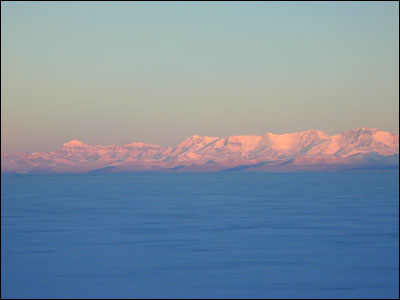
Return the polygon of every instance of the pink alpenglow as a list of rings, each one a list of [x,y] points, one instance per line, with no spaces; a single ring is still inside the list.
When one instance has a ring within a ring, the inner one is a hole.
[[[163,147],[158,145],[141,143],[132,143],[121,146],[115,145],[104,146],[96,145],[88,145],[76,139],[62,145],[61,149],[48,153],[41,153],[37,152],[29,154],[19,153],[2,154],[1,171],[7,173],[72,173],[95,172],[183,172],[240,171],[294,171],[317,170],[375,170],[398,169],[399,165],[399,136],[389,132],[363,127],[331,136],[320,130],[312,130],[278,135],[269,132],[263,135],[252,135],[221,137],[211,137],[194,135],[174,147]]]

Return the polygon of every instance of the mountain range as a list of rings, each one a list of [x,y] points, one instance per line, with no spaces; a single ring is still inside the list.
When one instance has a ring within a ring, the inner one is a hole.
[[[60,149],[49,153],[41,152],[29,153],[1,153],[1,172],[6,173],[74,173],[97,172],[200,172],[223,171],[295,171],[318,170],[375,170],[398,169],[399,165],[399,136],[392,133],[374,128],[363,127],[331,136],[320,130],[310,130],[293,133],[279,134],[267,133],[263,135],[244,135],[224,137],[214,137],[193,135],[176,146],[163,146],[138,142],[127,144],[122,146],[114,145],[103,146],[99,145],[89,145],[77,140],[72,140],[62,145]]]

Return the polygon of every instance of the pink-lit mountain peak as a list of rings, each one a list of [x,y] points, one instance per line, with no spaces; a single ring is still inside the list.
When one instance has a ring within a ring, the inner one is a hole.
[[[274,170],[287,169],[292,170],[312,168],[332,168],[336,166],[381,168],[398,167],[399,140],[398,135],[374,128],[361,127],[331,136],[320,130],[308,130],[299,132],[282,134],[267,133],[263,135],[240,135],[225,137],[215,137],[194,135],[186,139],[174,147],[168,147],[140,142],[131,143],[122,146],[114,145],[103,146],[99,145],[89,145],[75,139],[63,144],[60,149],[49,153],[36,152],[31,154],[16,153],[2,154],[2,172],[84,172],[97,170],[118,171],[164,171],[168,170],[195,171],[214,171],[235,168],[242,170]]]
[[[75,139],[73,139],[68,142],[63,144],[63,146],[81,146],[86,145],[83,142]]]

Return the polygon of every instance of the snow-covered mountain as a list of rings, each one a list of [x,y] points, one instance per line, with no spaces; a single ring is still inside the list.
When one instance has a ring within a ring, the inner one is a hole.
[[[2,172],[20,173],[57,172],[118,172],[141,171],[225,171],[311,170],[376,169],[397,169],[399,165],[399,136],[391,133],[372,128],[363,127],[331,136],[320,130],[312,130],[278,135],[269,132],[263,135],[249,135],[222,137],[211,137],[194,135],[174,147],[163,147],[158,145],[141,143],[133,143],[122,146],[112,145],[107,146],[93,145],[88,145],[76,140],[63,144],[61,148],[53,152],[47,153],[38,152],[29,154],[21,153],[2,154],[1,165]]]

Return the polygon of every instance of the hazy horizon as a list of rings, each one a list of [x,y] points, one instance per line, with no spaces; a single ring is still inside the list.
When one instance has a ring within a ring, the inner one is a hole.
[[[126,144],[132,142],[145,142],[164,146],[176,144],[194,134],[204,136],[261,135],[270,132],[278,134],[314,129],[326,131],[330,135],[361,127],[376,128],[398,134],[399,110],[399,59],[398,2],[346,2],[254,3],[250,2],[220,3],[167,3],[51,2],[13,3],[1,2],[1,61],[1,109],[1,152],[30,152],[52,151],[73,138],[94,145]]]

